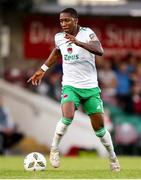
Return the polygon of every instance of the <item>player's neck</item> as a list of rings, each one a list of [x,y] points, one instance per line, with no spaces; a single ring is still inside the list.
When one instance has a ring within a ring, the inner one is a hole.
[[[74,36],[76,36],[79,31],[80,27],[78,24],[74,29],[72,33],[70,33]]]

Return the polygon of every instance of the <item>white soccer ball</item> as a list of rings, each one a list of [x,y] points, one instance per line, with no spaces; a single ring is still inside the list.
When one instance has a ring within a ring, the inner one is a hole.
[[[46,169],[46,160],[44,156],[45,155],[40,154],[42,153],[35,152],[33,152],[29,154],[25,157],[24,162],[24,169],[28,171],[41,171]]]

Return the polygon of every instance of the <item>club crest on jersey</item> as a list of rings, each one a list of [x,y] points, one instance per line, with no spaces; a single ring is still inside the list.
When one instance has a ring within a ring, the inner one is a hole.
[[[72,54],[73,50],[71,44],[69,43],[67,47],[67,52],[70,54]]]
[[[68,47],[67,50],[69,54],[71,54],[73,50],[72,51],[72,47]]]
[[[64,60],[67,61],[74,61],[79,59],[79,55],[77,54],[73,54],[73,49],[71,44],[69,43],[67,47],[67,51],[68,53],[64,55]]]
[[[64,99],[68,98],[68,96],[69,95],[65,94],[63,96]]]

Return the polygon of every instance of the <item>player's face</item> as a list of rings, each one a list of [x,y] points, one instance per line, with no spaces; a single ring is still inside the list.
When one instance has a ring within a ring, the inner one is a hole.
[[[71,16],[71,14],[67,13],[60,13],[60,24],[64,32],[71,34],[73,34],[73,33],[77,27],[78,19]]]

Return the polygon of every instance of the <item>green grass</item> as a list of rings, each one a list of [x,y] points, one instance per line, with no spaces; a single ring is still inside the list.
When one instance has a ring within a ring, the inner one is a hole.
[[[28,172],[24,170],[23,165],[23,161],[24,157],[20,156],[8,156],[4,157],[0,157],[0,179],[53,179],[92,179],[96,178],[111,179],[120,179],[124,178],[125,179],[132,179],[141,178],[141,158],[139,157],[120,157],[119,160],[122,168],[121,172],[117,173],[114,173],[110,172],[108,162],[106,158],[101,158],[93,156],[87,157],[86,156],[73,158],[63,157],[61,160],[61,167],[57,169],[52,168],[50,165],[47,156],[47,169],[46,171],[36,172]]]

